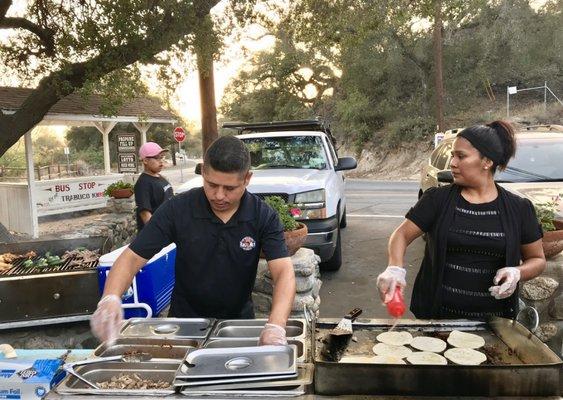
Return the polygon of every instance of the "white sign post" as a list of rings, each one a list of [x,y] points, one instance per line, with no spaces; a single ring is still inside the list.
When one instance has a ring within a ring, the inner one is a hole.
[[[64,147],[64,154],[66,155],[67,161],[67,176],[71,177],[70,176],[70,166],[69,153],[70,155],[69,147]]]
[[[179,146],[179,154],[182,154],[181,151],[182,148],[181,143],[185,140],[186,136],[186,134],[183,128],[181,127],[176,127],[173,132],[174,139],[178,142]],[[186,161],[184,156],[183,159],[180,165],[181,179],[182,183],[184,181],[183,176],[183,168],[182,164]]]

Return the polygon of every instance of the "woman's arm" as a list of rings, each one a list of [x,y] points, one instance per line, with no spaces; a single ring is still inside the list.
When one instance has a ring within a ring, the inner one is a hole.
[[[390,237],[388,244],[388,265],[400,266],[404,267],[404,257],[408,245],[414,240],[423,234],[423,231],[414,223],[408,219],[405,219],[399,227],[395,229],[395,230]]]
[[[521,251],[523,262],[518,266],[510,266],[502,268],[498,270],[493,281],[494,285],[489,288],[491,295],[497,299],[503,299],[512,295],[516,289],[519,281],[529,280],[539,275],[544,271],[546,264],[545,258],[542,247],[542,239],[537,240],[537,241],[521,246]]]
[[[406,273],[404,266],[404,255],[409,244],[423,233],[418,226],[408,219],[405,219],[401,225],[393,232],[389,240],[388,247],[388,266],[383,273],[379,274],[377,280],[377,285],[381,299],[385,303],[389,302],[393,297],[397,285],[401,288],[406,285],[405,277]]]
[[[545,269],[546,265],[546,261],[543,250],[542,243],[542,239],[537,240],[537,241],[527,244],[521,246],[522,263],[519,267],[522,281],[530,280],[540,275]]]

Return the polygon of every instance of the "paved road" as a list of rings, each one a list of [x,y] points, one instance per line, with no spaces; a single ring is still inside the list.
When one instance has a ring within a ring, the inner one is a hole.
[[[359,180],[349,179],[347,183],[347,207],[348,227],[342,231],[343,251],[343,265],[338,272],[322,272],[321,304],[320,311],[321,317],[332,317],[343,315],[352,308],[359,307],[364,310],[362,317],[377,318],[385,318],[387,314],[379,299],[375,284],[377,275],[387,267],[387,241],[393,230],[401,223],[406,212],[417,200],[418,182],[402,182]],[[411,289],[423,255],[424,243],[422,239],[418,239],[408,248],[406,260],[408,267],[407,281]],[[410,303],[410,290],[406,290],[406,301]],[[406,317],[413,317],[410,313]]]

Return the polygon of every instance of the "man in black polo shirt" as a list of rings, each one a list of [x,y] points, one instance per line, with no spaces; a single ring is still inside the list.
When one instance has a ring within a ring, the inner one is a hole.
[[[116,339],[122,318],[121,296],[130,285],[135,275],[149,259],[167,245],[173,242],[177,245],[175,272],[176,279],[169,316],[174,317],[211,317],[223,319],[254,318],[251,294],[256,276],[257,266],[261,248],[267,260],[273,282],[274,291],[270,317],[260,337],[260,344],[286,344],[285,326],[292,307],[295,290],[295,281],[293,267],[287,251],[283,235],[283,228],[276,213],[258,197],[246,191],[251,176],[249,151],[237,137],[227,136],[216,140],[206,152],[202,173],[204,185],[174,197],[159,207],[149,222],[130,245],[118,258],[111,269],[100,301],[91,321],[93,333],[102,341]]]

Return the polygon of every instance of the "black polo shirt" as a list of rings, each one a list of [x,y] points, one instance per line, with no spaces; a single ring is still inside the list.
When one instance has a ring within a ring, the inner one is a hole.
[[[132,251],[145,259],[149,259],[167,245],[174,242],[177,247],[175,270],[176,280],[172,298],[170,317],[185,317],[246,318],[252,317],[251,294],[255,281],[260,252],[262,248],[267,261],[288,256],[283,234],[283,227],[276,213],[258,197],[248,192],[243,195],[238,209],[227,223],[223,223],[213,212],[202,188],[197,188],[176,196],[159,207],[148,223],[129,246]]]

